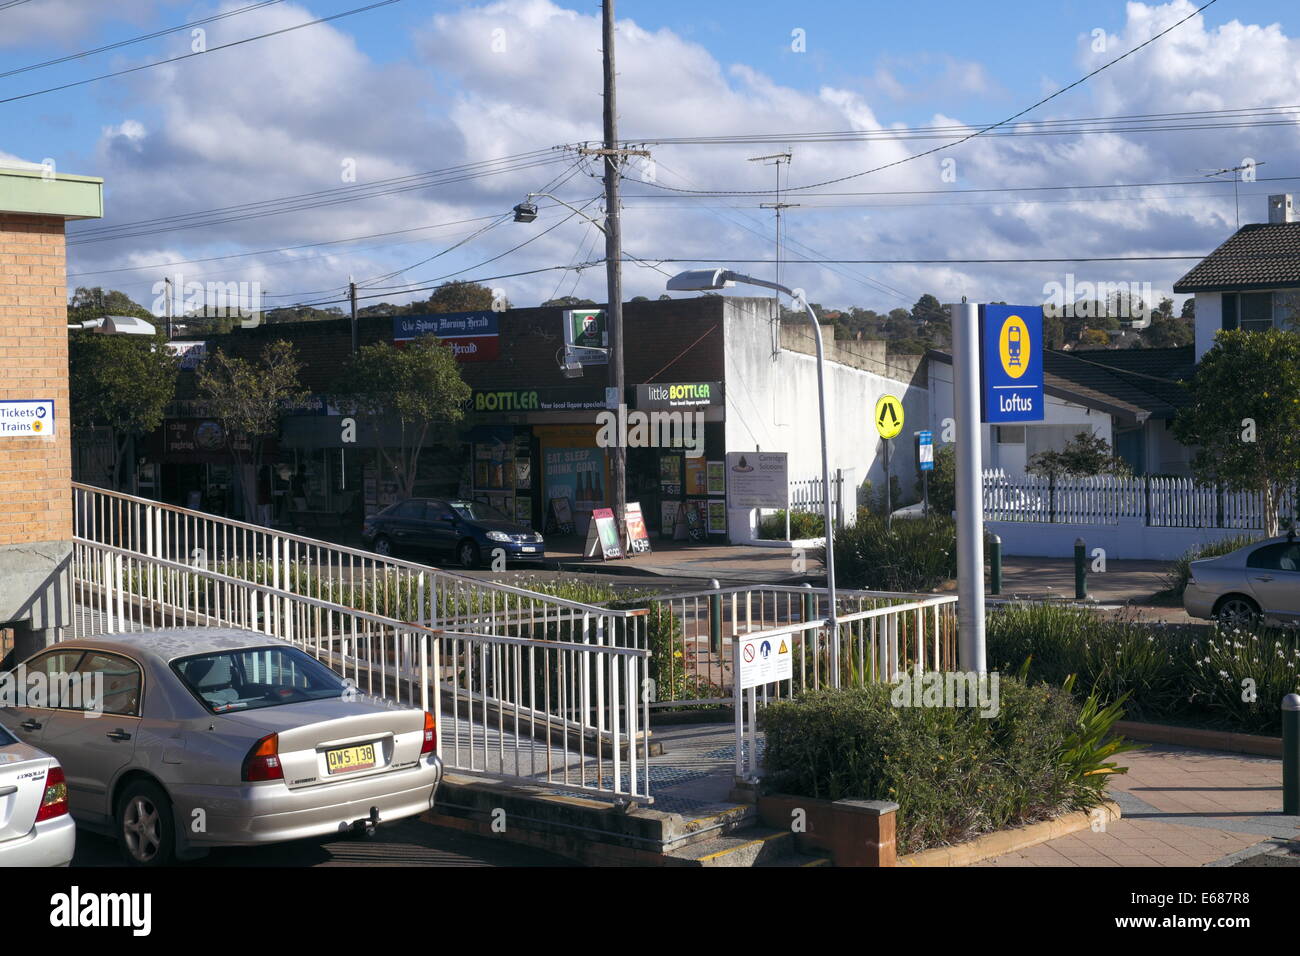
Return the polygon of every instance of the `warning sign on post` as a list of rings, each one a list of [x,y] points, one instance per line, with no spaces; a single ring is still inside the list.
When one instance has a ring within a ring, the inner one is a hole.
[[[793,671],[792,660],[793,637],[788,634],[774,636],[758,635],[752,638],[739,638],[738,665],[739,689],[746,689],[792,678]]]

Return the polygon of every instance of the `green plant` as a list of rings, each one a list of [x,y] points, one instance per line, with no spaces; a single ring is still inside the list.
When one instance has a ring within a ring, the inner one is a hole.
[[[1281,721],[1278,704],[1286,694],[1300,692],[1300,649],[1295,632],[1248,631],[1216,629],[1212,635],[1192,647],[1193,658],[1187,672],[1192,704],[1234,727],[1248,732],[1279,733]]]
[[[935,445],[934,456],[934,467],[928,476],[928,494],[930,511],[943,516],[951,516],[956,509],[956,475],[955,446],[951,444]],[[920,499],[927,483],[919,477],[916,484],[916,494]]]
[[[956,575],[956,539],[955,524],[951,518],[936,514],[923,518],[888,519],[860,508],[855,525],[837,531],[834,544],[837,578],[843,587],[860,589],[914,592],[932,590]],[[818,555],[824,562],[824,547]]]
[[[790,540],[795,540],[819,537],[824,536],[824,519],[820,513],[802,512],[790,512]],[[765,540],[786,540],[786,510],[778,510],[773,513],[765,516],[760,524],[759,537]]]
[[[826,799],[892,799],[899,804],[897,840],[902,853],[962,841],[984,832],[1051,817],[1067,810],[1094,807],[1105,798],[1098,781],[1119,769],[1107,759],[1132,747],[1103,739],[1112,731],[1116,711],[1078,705],[1066,690],[1004,676],[998,681],[997,712],[989,717],[972,707],[894,706],[891,685],[875,684],[844,690],[815,691],[795,700],[773,703],[761,712],[760,724],[766,735],[765,769],[769,786],[781,792]]]
[[[1223,556],[1260,539],[1258,536],[1240,535],[1218,541],[1209,542],[1194,546],[1173,562],[1165,576],[1165,580],[1170,591],[1180,599],[1183,595],[1191,574],[1190,565],[1193,560]]]

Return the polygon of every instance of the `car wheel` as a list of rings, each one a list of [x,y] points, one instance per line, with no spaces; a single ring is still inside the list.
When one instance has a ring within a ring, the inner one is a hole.
[[[1251,628],[1259,622],[1260,616],[1260,608],[1255,602],[1248,598],[1238,595],[1233,595],[1226,598],[1221,602],[1216,610],[1216,618],[1219,624],[1226,629],[1245,628]]]
[[[167,866],[175,861],[175,833],[171,803],[164,792],[155,784],[141,780],[128,785],[119,799],[116,816],[117,836],[128,864],[140,866]]]
[[[480,558],[478,546],[472,541],[466,540],[461,543],[458,548],[458,556],[461,566],[465,569],[473,569],[478,566]]]
[[[392,547],[391,540],[385,535],[380,534],[374,541],[373,549],[376,553],[382,556],[392,556]]]

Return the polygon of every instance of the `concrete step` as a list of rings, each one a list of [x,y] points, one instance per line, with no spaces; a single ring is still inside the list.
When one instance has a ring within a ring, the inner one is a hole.
[[[794,834],[788,830],[778,830],[762,827],[746,827],[730,833],[687,846],[664,855],[665,861],[671,865],[703,867],[750,867],[794,856]]]

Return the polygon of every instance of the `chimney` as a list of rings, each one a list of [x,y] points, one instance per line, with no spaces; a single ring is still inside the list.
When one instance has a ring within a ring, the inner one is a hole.
[[[1269,223],[1274,224],[1294,222],[1298,221],[1293,205],[1292,194],[1278,194],[1269,197]]]

